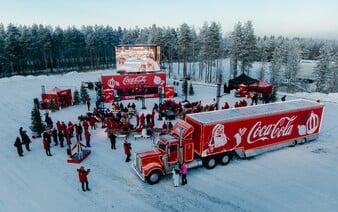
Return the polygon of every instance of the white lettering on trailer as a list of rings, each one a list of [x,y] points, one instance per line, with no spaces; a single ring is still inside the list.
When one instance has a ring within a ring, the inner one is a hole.
[[[291,116],[293,117],[282,117],[277,123],[273,124],[263,125],[262,127],[262,122],[260,121],[255,124],[250,130],[247,138],[247,142],[250,144],[254,143],[258,141],[263,141],[281,137],[289,136],[292,132],[293,126],[293,122],[296,118],[296,116]]]

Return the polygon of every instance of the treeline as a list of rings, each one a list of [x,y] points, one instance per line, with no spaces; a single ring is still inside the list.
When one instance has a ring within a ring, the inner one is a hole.
[[[70,27],[66,29],[62,29],[59,27],[54,28],[49,26],[38,25],[26,26],[16,26],[10,23],[6,29],[0,23],[0,68],[1,76],[10,76],[16,74],[32,74],[61,72],[75,70],[80,70],[104,68],[110,67],[115,61],[114,50],[114,46],[119,44],[122,34],[120,29],[115,30],[110,27],[96,26],[88,26],[78,29],[75,27]]]
[[[236,76],[240,73],[249,73],[253,62],[258,61],[262,63],[261,78],[267,70],[273,72],[271,81],[275,81],[274,77],[284,77],[280,73],[291,76],[297,73],[297,65],[300,59],[308,59],[312,60],[320,58],[320,50],[328,41],[310,39],[277,37],[272,36],[257,37],[254,33],[254,29],[250,20],[244,24],[240,23],[235,24],[233,31],[229,34],[223,34],[221,25],[214,22],[210,24],[205,23],[199,30],[185,23],[178,28],[162,27],[153,26],[149,27],[128,29],[119,27],[115,28],[108,26],[82,26],[81,28],[69,27],[65,29],[43,25],[21,26],[10,24],[6,27],[0,23],[0,77],[5,76],[64,72],[111,68],[116,64],[115,57],[115,46],[122,44],[155,44],[161,46],[161,67],[165,68],[170,76],[173,72],[173,63],[183,64],[178,69],[178,73],[184,77],[190,75],[192,70],[199,81],[213,82],[223,68],[222,62],[224,58],[231,58],[231,75]],[[189,69],[188,64],[198,64],[198,68]],[[337,48],[335,43],[331,42],[332,51],[336,52]]]

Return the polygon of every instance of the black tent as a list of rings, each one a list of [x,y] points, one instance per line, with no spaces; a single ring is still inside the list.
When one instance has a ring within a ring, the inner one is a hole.
[[[232,89],[237,88],[238,85],[242,84],[246,85],[251,84],[257,82],[258,82],[258,80],[250,77],[249,76],[245,74],[241,74],[240,76],[233,78],[235,79],[230,79],[228,85],[229,83],[229,88]]]

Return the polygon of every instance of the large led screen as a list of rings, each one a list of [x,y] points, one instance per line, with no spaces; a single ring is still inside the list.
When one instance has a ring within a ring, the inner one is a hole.
[[[155,45],[143,45],[131,46],[127,45],[125,46],[121,45],[115,47],[116,57],[116,62],[117,72],[121,73],[136,72],[153,72],[160,71],[160,47]]]

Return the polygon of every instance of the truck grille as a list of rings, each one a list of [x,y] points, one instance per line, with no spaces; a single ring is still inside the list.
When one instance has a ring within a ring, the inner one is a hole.
[[[135,154],[134,159],[135,157],[134,164],[135,168],[139,171],[141,171],[141,161],[139,155]]]
[[[142,176],[141,164],[141,160],[138,154],[135,153],[134,157],[134,161],[133,162],[132,167],[135,172],[142,181],[145,181],[145,179],[143,175]]]

